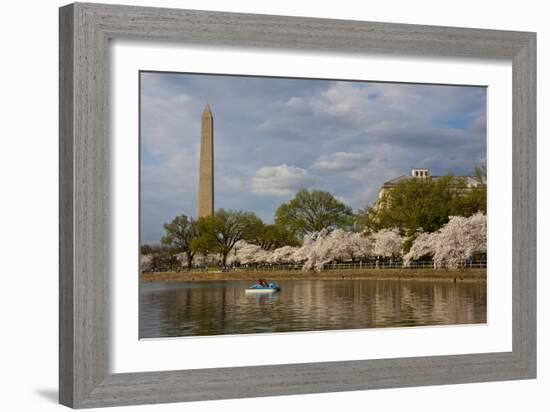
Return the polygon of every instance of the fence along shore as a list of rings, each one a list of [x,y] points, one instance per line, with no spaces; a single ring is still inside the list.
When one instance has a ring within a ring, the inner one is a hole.
[[[436,266],[430,261],[412,263],[404,267],[402,262],[361,262],[325,264],[322,271],[304,271],[300,264],[270,265],[249,265],[237,267],[198,267],[191,270],[171,267],[157,268],[153,271],[141,273],[141,281],[149,282],[154,281],[188,281],[211,280],[252,280],[262,277],[283,280],[300,279],[304,280],[321,279],[327,280],[350,279],[401,279],[467,281],[486,281],[487,261],[481,261],[465,262],[459,265],[442,265]]]

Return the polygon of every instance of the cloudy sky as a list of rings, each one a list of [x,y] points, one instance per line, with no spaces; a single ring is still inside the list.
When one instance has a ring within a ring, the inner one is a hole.
[[[143,72],[141,76],[141,235],[143,243],[158,243],[163,231],[161,225],[179,214],[196,215],[197,205],[200,122],[202,110],[209,102],[214,116],[216,208],[254,210],[265,222],[271,222],[277,205],[288,200],[302,187],[327,190],[355,209],[362,208],[374,201],[383,182],[408,173],[412,167],[430,167],[433,174],[470,174],[474,166],[486,157],[486,90],[482,87],[470,87],[384,83],[156,73]]]

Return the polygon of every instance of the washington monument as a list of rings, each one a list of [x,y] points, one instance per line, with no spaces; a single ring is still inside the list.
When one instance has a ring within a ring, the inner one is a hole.
[[[209,103],[204,108],[202,115],[201,136],[200,155],[199,178],[198,209],[198,217],[206,217],[214,214],[214,145],[213,118]]]

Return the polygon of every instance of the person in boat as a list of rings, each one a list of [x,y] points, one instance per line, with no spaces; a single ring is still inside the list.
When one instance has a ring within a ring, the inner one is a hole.
[[[258,284],[263,287],[267,287],[268,285],[267,281],[265,279],[261,278],[258,280]]]

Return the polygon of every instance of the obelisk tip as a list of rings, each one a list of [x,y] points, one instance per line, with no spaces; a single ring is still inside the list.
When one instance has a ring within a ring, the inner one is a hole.
[[[202,115],[205,116],[212,116],[212,112],[209,104],[207,103],[203,111]]]

